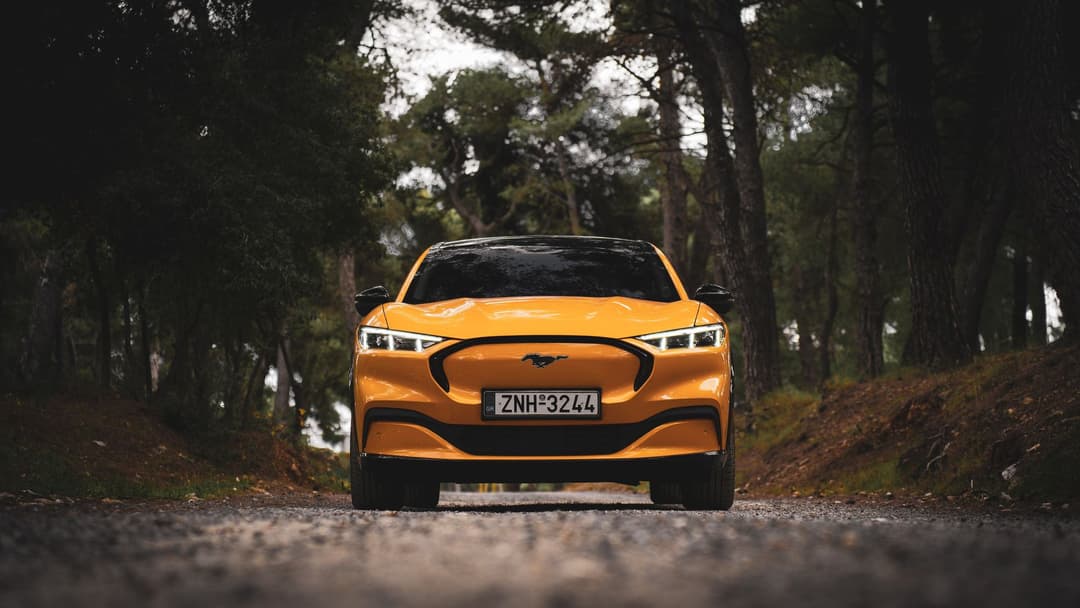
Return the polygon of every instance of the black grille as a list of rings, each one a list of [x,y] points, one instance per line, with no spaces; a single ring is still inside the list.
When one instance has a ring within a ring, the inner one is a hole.
[[[441,422],[414,411],[394,408],[376,408],[369,410],[365,418],[364,437],[366,438],[371,424],[378,421],[403,422],[423,426],[442,437],[459,449],[469,454],[483,456],[570,456],[611,454],[620,451],[654,428],[673,421],[704,419],[713,421],[719,439],[720,435],[720,420],[716,409],[708,406],[672,408],[638,423],[610,424],[522,426],[500,425],[454,425]]]
[[[586,336],[573,336],[542,335],[538,336],[494,336],[461,340],[434,353],[429,358],[429,366],[432,376],[443,390],[449,392],[450,384],[444,369],[444,360],[452,354],[470,347],[489,344],[524,343],[579,343],[608,345],[628,352],[638,358],[639,370],[635,377],[634,390],[639,390],[652,373],[653,365],[653,357],[647,350],[626,341],[610,338]]]

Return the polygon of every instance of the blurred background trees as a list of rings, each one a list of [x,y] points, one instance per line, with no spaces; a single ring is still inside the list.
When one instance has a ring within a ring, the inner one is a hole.
[[[786,383],[816,390],[839,378],[871,378],[897,366],[949,367],[982,352],[1036,346],[1080,331],[1080,119],[1080,43],[1064,29],[1080,21],[1076,3],[934,0],[870,2],[850,0],[527,2],[468,0],[442,2],[185,0],[126,3],[101,1],[13,4],[4,55],[9,126],[6,182],[0,210],[0,384],[13,389],[100,390],[150,402],[178,426],[196,431],[232,429],[268,421],[293,434],[310,418],[330,442],[340,437],[341,404],[347,403],[352,291],[380,282],[396,288],[416,256],[436,240],[498,234],[567,233],[643,238],[663,245],[690,290],[708,280],[735,287],[740,302],[732,318],[740,392],[751,400]],[[502,58],[439,74],[419,95],[404,95],[384,31],[387,27],[449,30]]]

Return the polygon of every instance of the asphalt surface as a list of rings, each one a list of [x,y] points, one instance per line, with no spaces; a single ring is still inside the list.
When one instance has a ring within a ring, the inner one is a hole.
[[[349,509],[346,496],[265,498],[225,502],[48,505],[32,504],[0,508],[0,606],[452,606],[926,606],[1080,606],[1080,522],[1054,513],[957,510],[949,506],[821,499],[743,500],[728,514],[656,507],[640,496],[597,493],[445,494],[437,511],[359,512]]]

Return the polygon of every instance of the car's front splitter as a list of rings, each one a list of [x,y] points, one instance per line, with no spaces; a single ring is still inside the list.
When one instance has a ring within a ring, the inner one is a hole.
[[[608,482],[635,483],[642,480],[664,481],[703,480],[724,464],[726,454],[722,451],[695,454],[650,458],[586,460],[582,459],[534,460],[445,460],[365,454],[360,455],[360,467],[378,475],[405,480],[432,480],[444,482],[474,483],[485,482]]]
[[[711,446],[698,443],[687,443],[683,452],[723,447],[717,438],[723,437],[721,420],[715,406],[690,406],[669,409],[636,423],[523,425],[512,426],[491,424],[459,425],[447,424],[413,410],[397,408],[371,408],[365,414],[362,446],[368,452],[387,453],[369,442],[373,425],[382,422],[413,424],[427,429],[446,442],[448,447],[476,456],[576,456],[613,454],[630,447],[650,432],[666,424],[690,420],[707,421],[714,433],[707,438]],[[423,456],[418,453],[405,456]]]

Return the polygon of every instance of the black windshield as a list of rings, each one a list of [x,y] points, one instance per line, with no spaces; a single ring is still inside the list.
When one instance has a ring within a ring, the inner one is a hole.
[[[624,297],[669,302],[680,298],[660,258],[650,244],[642,242],[613,239],[561,237],[490,239],[448,244],[433,248],[420,266],[404,298],[405,303],[417,304],[461,298],[490,298],[532,296]]]

